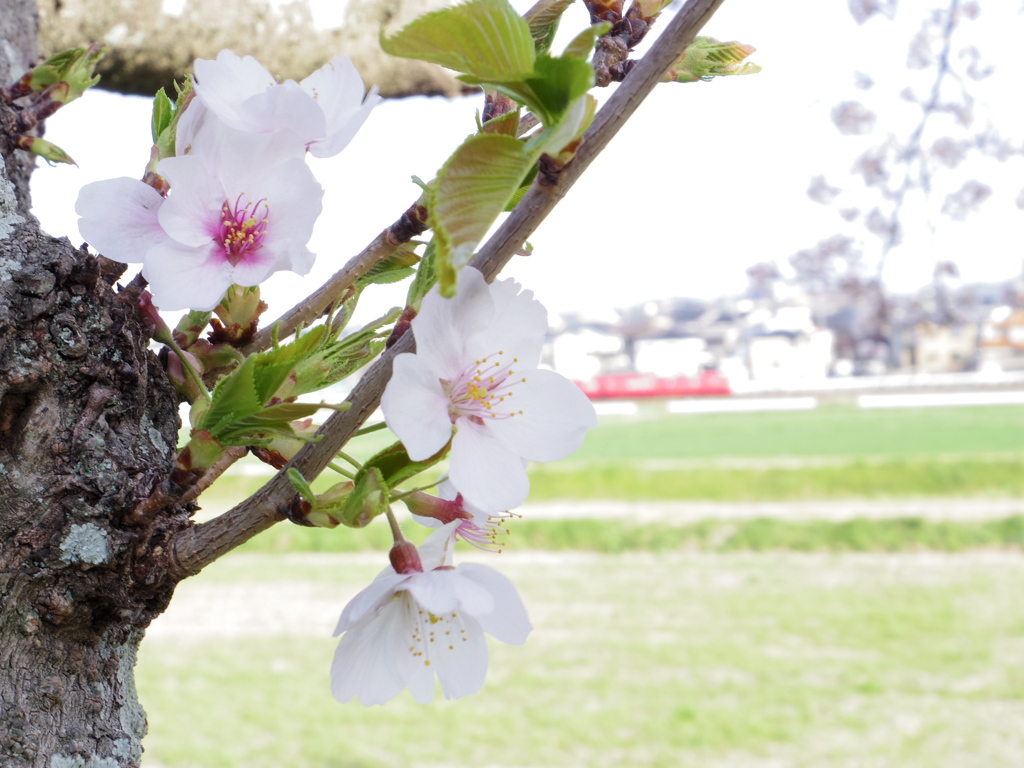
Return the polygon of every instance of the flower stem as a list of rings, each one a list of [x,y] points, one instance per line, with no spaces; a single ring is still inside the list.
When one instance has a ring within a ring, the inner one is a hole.
[[[334,462],[329,462],[328,467],[333,470],[337,473],[341,475],[346,477],[351,480],[354,480],[355,474],[348,471]]]
[[[400,500],[415,493],[428,490],[435,487],[439,484],[440,480],[430,483],[430,484],[406,491],[401,491],[398,493],[390,496],[389,501],[392,502]]]
[[[357,470],[362,468],[362,464],[360,462],[343,451],[338,451],[335,456],[346,461],[356,468]]]
[[[389,506],[385,513],[391,529],[394,541],[396,545],[400,544],[406,541],[406,540],[395,517],[393,512]]]
[[[378,431],[387,427],[386,422],[379,422],[379,423],[363,428],[357,431],[353,437],[357,437],[363,435]]]

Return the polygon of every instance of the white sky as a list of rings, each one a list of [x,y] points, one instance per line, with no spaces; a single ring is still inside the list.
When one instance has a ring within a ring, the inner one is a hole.
[[[780,4],[757,0],[728,0],[704,31],[716,37],[754,44],[759,51],[750,58],[765,68],[759,75],[694,84],[660,86],[530,241],[536,249],[532,257],[515,259],[505,272],[535,291],[552,313],[580,310],[591,313],[672,295],[708,297],[744,289],[746,268],[757,261],[779,261],[843,229],[835,210],[811,202],[805,195],[811,177],[824,172],[832,183],[844,182],[859,149],[893,131],[903,133],[915,116],[895,95],[918,75],[905,69],[907,43],[922,17],[925,0],[900,0],[900,15],[893,24],[879,17],[858,28],[841,1],[801,0],[786,4],[786,16],[780,19]],[[325,210],[309,247],[319,256],[310,276],[276,275],[263,287],[273,318],[316,287],[393,220],[418,196],[409,176],[431,177],[461,139],[474,130],[473,115],[481,99],[448,100],[417,98],[381,104],[347,150],[331,160],[309,160],[325,191]],[[50,119],[47,136],[77,159],[79,168],[40,166],[33,179],[35,210],[47,231],[81,243],[73,208],[79,187],[90,181],[122,175],[139,178],[149,155],[149,101],[95,91]],[[996,190],[981,212],[963,223],[942,222],[930,232],[926,206],[909,207],[906,243],[891,253],[886,277],[892,289],[909,291],[928,281],[936,258],[957,260],[966,281],[1004,279],[1021,272],[1024,215],[1013,203],[1024,184],[1024,160],[1018,157],[1004,164],[981,163],[976,175]],[[986,82],[976,83],[978,120],[991,120],[1008,138],[1024,138],[1024,115],[1018,97],[1016,49],[1024,34],[1024,18],[1011,3],[986,3],[971,38],[998,72]],[[876,133],[866,137],[840,137],[828,118],[835,103],[857,97],[882,114]],[[363,314],[371,315],[403,301],[405,286],[363,300]],[[579,2],[567,14],[562,29],[566,36],[587,23]],[[854,71],[869,73],[877,85],[867,93],[852,88]],[[931,205],[937,209],[948,190],[941,189]]]

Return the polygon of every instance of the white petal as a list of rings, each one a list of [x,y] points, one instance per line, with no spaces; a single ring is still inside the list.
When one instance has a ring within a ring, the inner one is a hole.
[[[452,571],[456,576],[454,583],[456,596],[459,604],[459,610],[474,616],[479,616],[491,613],[496,607],[494,598],[490,591],[471,578],[465,578],[462,571],[465,565],[458,567]]]
[[[587,430],[597,425],[596,412],[586,395],[573,383],[555,372],[547,370],[534,370],[524,374],[525,382],[515,384],[515,405],[523,412],[507,419],[495,419],[487,425],[499,440],[519,455],[529,460],[545,462],[561,459],[577,450],[582,444]]]
[[[444,565],[450,565],[453,553],[453,541],[454,531],[462,521],[456,520],[442,526],[428,536],[426,540],[417,549],[424,569],[431,571]]]
[[[231,266],[226,260],[217,258],[218,247],[192,248],[167,238],[149,251],[142,272],[149,282],[155,304],[165,310],[193,309],[202,311],[211,310],[217,305],[227,289],[232,283]]]
[[[445,500],[452,501],[456,499],[458,495],[458,491],[450,480],[446,474],[440,478],[436,488],[438,497]]]
[[[453,635],[437,634],[438,642],[430,644],[429,653],[431,668],[435,670],[446,699],[454,699],[477,693],[484,686],[489,660],[488,651],[484,634],[478,622],[469,616],[463,616],[461,622],[436,626],[460,626],[465,632],[449,630]],[[445,643],[444,638],[449,638],[452,642]]]
[[[451,298],[443,298],[435,288],[423,300],[419,314],[412,322],[417,348],[417,355],[441,377],[452,379],[474,363],[475,358],[466,351],[466,342],[469,337],[488,327],[493,317],[494,307],[488,286],[480,272],[472,268],[464,268],[459,274],[456,295]]]
[[[456,573],[454,569],[448,570],[434,570],[412,575],[399,589],[407,590],[423,608],[436,616],[453,612],[458,606],[458,599],[456,593]]]
[[[325,118],[325,135],[310,147],[310,153],[317,157],[324,158],[333,156],[345,148],[368,117],[371,110],[380,100],[376,87],[371,90],[364,100],[365,87],[358,72],[347,56],[340,55],[300,82],[302,88],[315,99]]]
[[[125,177],[121,177],[87,184],[80,191],[74,210],[80,215],[79,229],[84,239],[107,258],[124,263],[142,263],[149,249],[167,237],[159,222],[158,213],[165,200],[156,190],[143,182]]]
[[[233,283],[243,286],[253,286],[258,285],[266,280],[275,272],[288,269],[290,263],[289,259],[267,248],[261,248],[245,254],[242,260],[232,266],[230,274]]]
[[[388,568],[373,582],[351,599],[342,612],[333,635],[337,636],[362,619],[367,613],[377,609],[391,598],[397,586],[409,578],[409,576],[395,573],[393,569]]]
[[[267,234],[265,240],[268,248],[293,250],[304,249],[312,234],[315,223],[322,210],[323,189],[308,166],[300,159],[293,159],[270,166],[258,180],[254,179],[247,196],[252,200],[266,199],[269,210]]]
[[[244,101],[241,108],[261,132],[283,131],[292,134],[302,145],[304,149],[307,144],[323,136],[325,131],[325,119],[322,111],[314,99],[293,81],[289,80]]]
[[[175,132],[175,156],[183,156],[192,153],[195,144],[199,141],[198,136],[201,132],[205,136],[210,132],[205,129],[208,123],[216,119],[211,112],[200,99],[196,98],[190,101],[179,119]]]
[[[428,704],[433,701],[435,685],[435,676],[434,669],[429,665],[424,663],[427,659],[416,659],[413,673],[407,683],[407,687],[416,701],[421,704]]]
[[[318,158],[327,158],[332,157],[345,149],[368,118],[371,110],[382,100],[375,85],[367,95],[361,106],[353,112],[332,118],[328,114],[327,134],[325,140],[314,142],[309,148],[309,153]]]
[[[415,461],[427,459],[443,448],[451,436],[452,425],[448,412],[449,402],[435,373],[427,367],[419,355],[404,353],[394,357],[392,375],[382,396],[381,405],[387,425],[403,443],[410,457]]]
[[[513,366],[515,370],[527,370],[535,368],[539,362],[545,336],[548,328],[547,313],[542,304],[534,299],[532,291],[521,291],[518,283],[511,278],[494,282],[490,287],[490,294],[494,304],[493,318],[487,327],[469,341],[466,352],[474,358],[492,355],[496,351],[504,351],[506,360],[518,357],[518,363]]]
[[[486,632],[503,642],[514,645],[520,645],[524,643],[532,628],[522,601],[513,583],[501,573],[483,564],[465,563],[457,569],[464,579],[475,582],[492,596],[494,607],[492,611],[483,614],[471,612]]]
[[[223,188],[212,174],[205,161],[196,156],[190,156],[167,158],[158,164],[157,171],[170,182],[172,190],[159,212],[160,224],[170,237],[188,246],[199,247],[211,243],[214,234],[219,226],[222,209],[227,197]]]
[[[406,685],[415,671],[414,661],[408,649],[413,628],[407,599],[397,599],[387,603],[378,612],[367,616],[344,634],[336,650],[331,668],[331,688],[337,701],[346,702],[356,696],[365,705],[384,704],[398,694]]]
[[[258,130],[262,128],[243,107],[243,103],[252,96],[264,92],[275,85],[276,81],[264,67],[251,56],[240,57],[228,50],[222,50],[215,61],[200,59],[195,60],[196,93],[206,106],[228,125],[240,130]]]
[[[466,418],[460,418],[457,423],[457,431],[454,437],[450,457],[450,478],[468,502],[487,512],[504,511],[520,505],[526,498],[529,492],[529,481],[522,461],[518,454],[499,442],[488,430],[492,423],[480,426],[470,423]]]

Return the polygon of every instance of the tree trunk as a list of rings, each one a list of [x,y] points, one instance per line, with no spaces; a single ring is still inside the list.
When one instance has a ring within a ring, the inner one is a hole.
[[[121,268],[44,234],[29,212],[28,179],[33,161],[11,145],[12,108],[0,101],[0,280],[0,764],[7,768],[115,768],[138,765],[147,721],[136,697],[132,671],[145,626],[166,607],[174,586],[151,566],[168,535],[190,524],[186,510],[171,506],[143,527],[127,526],[129,513],[171,469],[178,430],[177,399],[156,358],[147,350],[148,336],[138,319],[134,292],[113,287]],[[36,59],[36,12],[33,0],[0,0],[0,83],[10,83]]]

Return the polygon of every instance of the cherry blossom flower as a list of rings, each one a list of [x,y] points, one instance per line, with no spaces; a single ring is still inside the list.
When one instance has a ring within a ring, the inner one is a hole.
[[[457,520],[457,525],[451,528],[452,539],[460,539],[480,549],[501,552],[499,537],[507,532],[502,526],[506,519],[519,516],[508,512],[488,513],[464,499],[449,479],[444,479],[439,483],[436,496],[421,492],[415,492],[402,499],[416,522],[431,528],[439,528]]]
[[[166,239],[167,235],[159,224],[158,213],[165,200],[154,188],[136,179],[121,177],[89,183],[81,188],[74,210],[80,215],[79,228],[82,237],[107,258],[124,263],[141,263],[152,246]]]
[[[523,460],[547,462],[563,458],[580,447],[587,429],[597,426],[594,408],[580,389],[556,372],[538,368],[547,322],[545,308],[510,278],[488,286],[479,270],[464,268],[460,273],[456,296],[447,300],[434,290],[424,298],[420,312],[412,322],[418,351],[395,356],[392,376],[381,399],[386,423],[401,440],[413,461],[423,460],[439,452],[452,438],[449,477],[466,499],[486,512],[512,509],[524,501],[530,488]]]
[[[118,178],[84,186],[75,209],[82,216],[78,227],[88,242],[106,257],[127,263],[141,262],[156,304],[163,309],[213,310],[231,284],[253,287],[277,271],[288,270],[305,275],[315,259],[306,246],[322,207],[323,190],[303,160],[301,148],[276,135],[245,135],[214,122],[204,127],[203,152],[161,160],[156,171],[170,182],[171,190],[166,200],[143,182]]]
[[[314,256],[306,246],[322,207],[323,190],[301,158],[272,161],[272,138],[239,135],[232,144],[225,144],[216,165],[199,156],[174,157],[161,161],[157,171],[171,183],[171,193],[159,210],[159,220],[168,237],[148,251],[142,268],[162,309],[213,309],[230,285],[255,286],[275,272],[287,269],[305,275],[313,264]]]
[[[299,83],[291,79],[279,84],[262,65],[251,56],[240,57],[229,50],[222,50],[215,60],[196,59],[194,67],[196,80],[195,89],[198,99],[221,120],[237,130],[253,133],[284,131],[297,136],[312,155],[323,158],[333,156],[346,147],[380,99],[374,86],[367,95],[360,75],[348,57],[339,55]]]
[[[408,569],[402,574],[389,565],[374,582],[351,600],[342,612],[335,634],[343,634],[331,666],[332,695],[343,703],[357,697],[364,705],[384,704],[407,687],[419,703],[433,701],[435,673],[448,700],[475,693],[483,687],[488,664],[488,652],[484,632],[507,644],[522,645],[532,628],[516,589],[506,577],[482,564],[468,563],[455,567],[449,566],[451,536],[447,526],[432,534],[418,550],[423,570]]]

